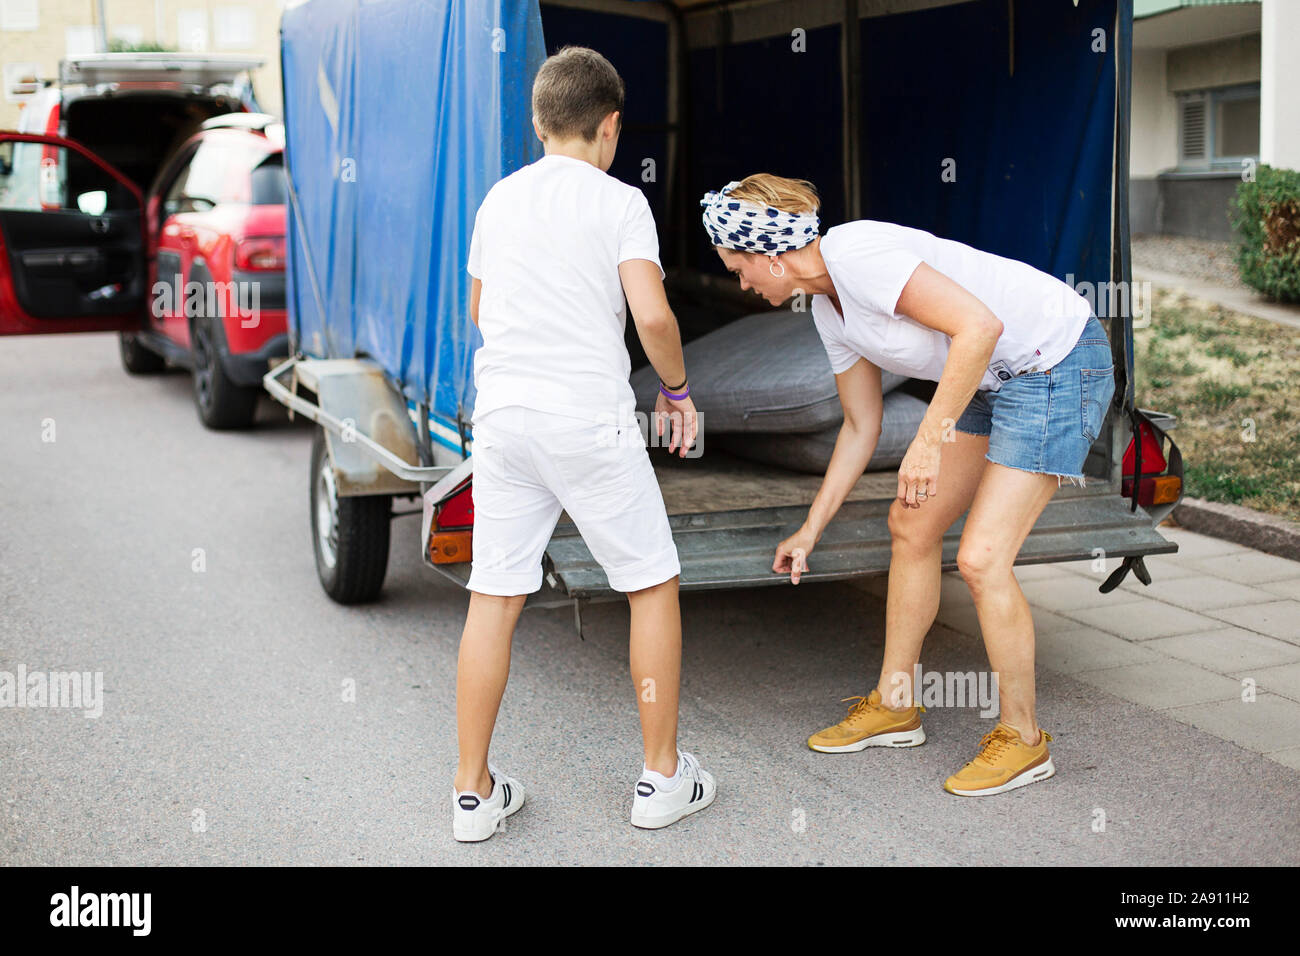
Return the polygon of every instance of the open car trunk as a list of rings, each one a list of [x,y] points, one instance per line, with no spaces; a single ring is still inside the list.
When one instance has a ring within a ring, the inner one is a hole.
[[[60,78],[63,88],[59,134],[83,144],[146,191],[164,163],[209,117],[247,110],[254,102],[246,74],[261,64],[261,59],[214,54],[150,53],[109,53],[70,58],[60,63]]]
[[[79,98],[63,105],[63,123],[67,137],[83,144],[146,191],[169,158],[209,118],[242,109],[224,95],[137,92],[108,97]]]

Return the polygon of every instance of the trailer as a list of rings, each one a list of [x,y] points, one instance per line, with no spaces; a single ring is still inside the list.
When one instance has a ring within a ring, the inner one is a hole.
[[[1181,497],[1182,466],[1169,417],[1136,405],[1128,221],[1128,148],[1132,0],[397,0],[310,0],[285,11],[281,32],[289,190],[288,287],[292,356],[263,379],[272,397],[316,424],[309,485],[315,560],[323,589],[341,604],[374,599],[382,589],[393,514],[422,510],[421,555],[427,565],[464,586],[472,558],[472,356],[481,339],[469,316],[468,247],[477,206],[494,182],[542,155],[529,120],[531,80],[546,55],[569,43],[591,46],[609,58],[627,81],[625,123],[611,174],[643,189],[657,218],[668,294],[687,342],[754,310],[711,250],[699,220],[698,196],[724,182],[760,170],[812,180],[822,192],[824,225],[867,217],[909,225],[1022,261],[1065,280],[1092,300],[1112,343],[1118,387],[1084,469],[1088,487],[1062,486],[1022,547],[1018,563],[1124,558],[1099,591],[1110,591],[1130,570],[1149,583],[1142,556],[1177,550],[1155,530]],[[821,478],[739,458],[707,446],[702,457],[683,460],[651,448],[679,553],[684,590],[769,586],[789,581],[770,570],[776,544],[800,526]],[[865,473],[820,542],[807,582],[885,574],[891,557],[887,513],[896,492],[896,471]],[[544,585],[528,605],[551,606],[617,597],[571,523],[562,517],[544,557]],[[944,538],[943,567],[953,570],[964,518]],[[633,367],[644,355],[629,328]]]

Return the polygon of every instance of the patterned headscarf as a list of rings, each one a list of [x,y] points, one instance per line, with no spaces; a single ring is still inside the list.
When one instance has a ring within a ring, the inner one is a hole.
[[[730,192],[741,184],[733,180],[721,190],[708,192],[701,201],[704,225],[714,245],[744,252],[759,252],[772,256],[800,248],[812,242],[818,235],[819,219],[815,212],[790,213],[729,196]]]

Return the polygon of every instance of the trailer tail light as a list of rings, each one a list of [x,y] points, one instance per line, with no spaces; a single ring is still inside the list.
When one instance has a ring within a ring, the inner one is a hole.
[[[467,482],[464,486],[435,508],[428,547],[430,561],[439,564],[469,562],[472,558],[472,530],[474,514],[471,483]]]
[[[1149,424],[1142,421],[1140,428],[1142,443],[1142,455],[1143,475],[1157,475],[1163,473],[1168,465],[1162,447],[1162,442],[1156,438]],[[1122,474],[1131,474],[1135,467],[1135,441],[1131,440],[1122,460]]]
[[[472,558],[472,530],[445,532],[436,531],[431,534],[429,544],[429,558],[435,564],[443,564],[469,562]]]
[[[247,271],[284,271],[286,262],[286,246],[284,237],[255,237],[240,240],[235,246],[234,264],[236,269]]]
[[[1175,502],[1179,499],[1182,489],[1180,476],[1162,474],[1169,466],[1163,450],[1163,442],[1156,437],[1150,425],[1144,421],[1140,423],[1142,474],[1138,478],[1138,492],[1137,503],[1147,507]],[[1122,497],[1132,498],[1134,478],[1132,474],[1136,467],[1136,440],[1131,440],[1122,460]]]
[[[1139,484],[1139,492],[1138,503],[1143,506],[1153,506],[1177,501],[1181,492],[1181,479],[1175,476],[1157,476],[1155,477],[1144,477]],[[1132,478],[1124,478],[1122,496],[1127,498],[1132,496]]]
[[[474,517],[472,490],[472,484],[468,483],[440,504],[435,510],[434,527],[439,530],[450,530],[472,528]]]

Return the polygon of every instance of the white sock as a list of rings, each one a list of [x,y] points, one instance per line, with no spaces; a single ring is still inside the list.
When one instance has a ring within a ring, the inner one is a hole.
[[[677,764],[673,778],[669,778],[643,765],[643,776],[653,782],[659,791],[671,791],[680,786],[683,766],[679,751]]]

